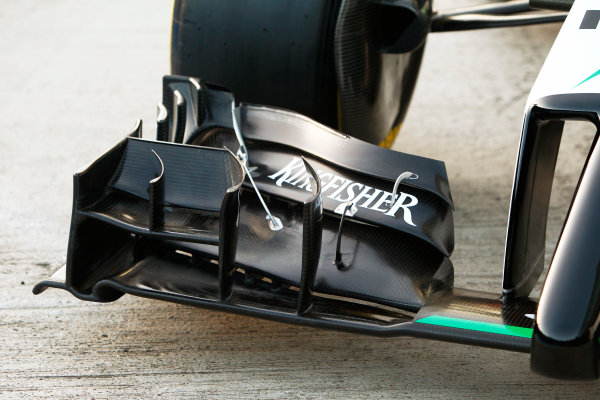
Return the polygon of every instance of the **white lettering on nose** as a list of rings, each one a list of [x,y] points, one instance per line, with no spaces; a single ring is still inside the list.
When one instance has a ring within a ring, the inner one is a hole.
[[[269,176],[269,178],[274,180],[280,178],[276,182],[276,186],[281,186],[283,182],[288,182],[292,173],[299,172],[295,171],[299,166],[302,172],[304,172],[303,164],[301,159],[297,157],[294,157],[291,162],[279,171]],[[293,178],[295,178],[295,174]]]
[[[401,192],[399,197],[396,201],[392,207],[385,215],[391,216],[395,216],[396,212],[401,208],[403,209],[403,217],[405,222],[410,225],[417,226],[412,222],[412,217],[411,210],[408,208],[413,207],[418,204],[418,200],[415,196]],[[408,198],[409,202],[405,204],[404,203]]]
[[[284,181],[284,183],[288,183],[292,185],[295,185],[301,181],[303,175],[306,175],[306,173],[304,169],[299,169],[295,174]]]
[[[351,180],[347,179],[344,178],[345,182],[334,192],[330,195],[327,197],[335,200],[336,196],[338,196],[349,184],[353,183]]]
[[[334,180],[338,177],[330,173],[324,173],[320,170],[318,170],[317,173],[321,182],[321,185],[325,184],[322,182],[326,179],[329,179]],[[321,189],[322,194],[323,193],[325,189]],[[331,184],[331,181],[329,181],[328,184]]]
[[[341,177],[336,175],[334,175],[332,179],[322,188],[322,193],[324,193],[331,188],[332,189],[336,189],[340,187],[338,183],[347,181],[346,178]]]
[[[355,204],[359,204],[357,203],[364,198],[366,199],[364,203],[360,205],[361,207],[365,208],[369,208],[370,204],[374,201],[374,199],[383,191],[379,189],[374,189],[369,186],[365,186],[363,190],[359,193],[353,201]],[[369,193],[372,189],[375,191],[374,192],[370,194]]]
[[[358,206],[382,213],[387,216],[396,217],[397,212],[402,209],[404,222],[412,226],[417,226],[413,223],[411,208],[419,204],[417,197],[400,191],[395,202],[393,193],[371,187],[331,173],[318,170],[317,173],[321,180],[323,193],[330,189],[334,191],[327,197],[336,201],[343,202],[351,201]],[[285,183],[307,191],[311,191],[311,179],[304,167],[302,160],[298,157],[293,157],[291,161],[279,171],[268,176],[278,187]]]
[[[291,178],[285,181],[285,183],[289,183],[290,185],[295,186],[299,184],[299,183],[307,179],[308,174],[307,174],[304,170],[299,172]]]
[[[348,197],[344,199],[341,195],[339,195],[333,199],[337,201],[344,202],[352,201],[355,197],[355,193],[354,188],[356,187],[360,190],[364,185],[360,183],[353,183],[348,186],[346,190],[346,195],[347,193]],[[339,192],[339,188],[338,190],[334,194]]]
[[[372,210],[382,212],[384,213],[389,210],[378,208],[381,206],[385,203],[391,204],[393,197],[392,193],[388,192],[384,192],[384,193],[371,209]]]

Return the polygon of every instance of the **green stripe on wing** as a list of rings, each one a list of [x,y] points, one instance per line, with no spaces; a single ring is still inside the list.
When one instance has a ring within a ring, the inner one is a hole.
[[[532,338],[533,329],[529,328],[520,327],[500,324],[468,320],[457,318],[442,316],[429,316],[415,321],[415,322],[461,329],[498,334],[527,338]]]

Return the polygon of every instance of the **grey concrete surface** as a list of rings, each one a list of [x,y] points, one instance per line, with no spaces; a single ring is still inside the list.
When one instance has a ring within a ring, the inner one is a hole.
[[[378,398],[544,398],[599,398],[600,386],[595,382],[562,382],[530,374],[527,355],[410,338],[381,339],[286,325],[127,296],[112,304],[83,303],[64,292],[50,290],[37,297],[30,294],[33,285],[59,267],[65,259],[71,204],[71,174],[125,135],[139,116],[146,120],[146,134],[154,130],[152,119],[161,91],[161,76],[168,72],[170,1],[123,0],[118,2],[62,0],[43,1],[4,2],[0,10],[0,244],[0,398],[156,398]],[[506,217],[524,103],[528,92],[558,29],[558,25],[435,35],[429,39],[426,58],[410,114],[394,147],[401,150],[445,160],[456,205],[456,250],[453,256],[458,286],[499,292]],[[587,126],[571,125],[563,144],[551,207],[548,246],[550,254],[593,133]],[[466,1],[438,1],[439,6],[458,6]]]

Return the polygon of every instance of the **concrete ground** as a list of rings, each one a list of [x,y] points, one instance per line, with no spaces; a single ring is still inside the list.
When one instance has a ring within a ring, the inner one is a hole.
[[[71,207],[72,173],[123,137],[139,116],[147,121],[146,132],[152,132],[155,106],[161,95],[161,75],[168,73],[170,1],[123,0],[118,2],[63,0],[45,1],[24,0],[4,3],[0,11],[0,107],[2,119],[0,144],[0,398],[142,398],[340,398],[545,398],[599,398],[600,386],[597,382],[566,382],[548,379],[529,373],[528,355],[410,338],[383,339],[298,327],[128,296],[110,304],[85,303],[62,291],[50,290],[37,297],[30,294],[33,285],[62,265],[65,259]],[[453,256],[457,286],[499,292],[505,229],[512,178],[525,99],[560,26],[547,26],[432,35],[410,114],[395,147],[404,151],[445,160],[456,205],[456,250]],[[552,252],[569,199],[594,132],[584,125],[570,125],[561,150],[548,231],[548,253]],[[438,1],[438,6],[457,6],[465,1]]]

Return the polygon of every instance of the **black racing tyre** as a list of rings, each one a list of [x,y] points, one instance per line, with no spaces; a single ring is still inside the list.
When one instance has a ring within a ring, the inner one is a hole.
[[[390,133],[396,131],[406,111],[415,83],[431,13],[431,0],[392,1],[385,0],[174,0],[171,46],[171,69],[173,74],[191,76],[226,87],[233,92],[237,101],[269,105],[293,110],[350,135],[378,144],[390,144]]]

